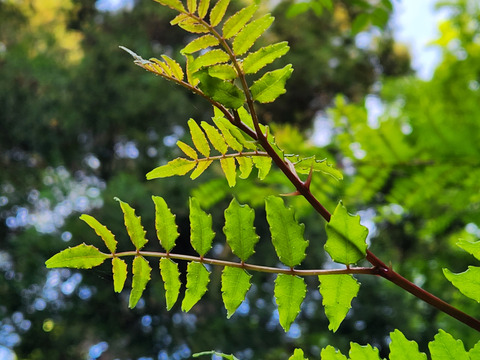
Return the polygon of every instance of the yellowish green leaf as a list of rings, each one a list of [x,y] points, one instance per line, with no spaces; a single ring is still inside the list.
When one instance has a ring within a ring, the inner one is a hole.
[[[253,162],[252,158],[244,156],[240,156],[236,157],[236,159],[237,163],[238,161],[240,173],[239,177],[242,179],[247,179],[249,176],[253,168]]]
[[[235,38],[232,46],[234,53],[238,56],[242,55],[248,51],[253,45],[258,38],[270,27],[273,22],[274,18],[269,14],[268,14],[258,19],[253,21],[244,27],[238,34]]]
[[[132,289],[130,293],[129,302],[129,308],[134,308],[140,299],[145,289],[147,284],[151,278],[151,268],[147,260],[141,256],[135,256],[133,263],[133,272]]]
[[[208,68],[208,73],[210,76],[218,78],[224,80],[233,80],[237,78],[237,73],[233,66],[232,66],[228,64],[217,64],[219,65],[214,65]]]
[[[227,158],[221,158],[220,161],[221,166],[224,173],[226,177],[228,183],[230,187],[234,187],[236,183],[236,167],[235,160],[232,156]]]
[[[177,175],[184,175],[194,168],[197,162],[182,158],[178,158],[171,161],[167,164],[156,168],[149,172],[146,176],[147,180],[152,180],[152,179],[169,177]]]
[[[113,274],[114,290],[115,292],[119,293],[123,290],[124,286],[127,276],[127,265],[125,261],[117,257],[116,257],[112,259],[112,270]]]
[[[286,82],[291,75],[293,71],[292,65],[288,64],[284,68],[265,73],[260,79],[254,82],[250,89],[252,93],[253,99],[261,103],[268,103],[272,102],[279,96],[286,92],[285,85]]]
[[[214,49],[209,51],[202,55],[196,58],[193,65],[193,69],[197,70],[203,68],[201,67],[206,67],[217,64],[228,62],[230,59],[229,55],[224,51],[220,49]]]
[[[181,283],[179,279],[180,273],[178,269],[178,265],[170,259],[166,258],[161,258],[159,266],[162,278],[164,282],[165,293],[167,310],[170,310],[174,305],[178,299]]]
[[[300,308],[306,294],[306,285],[304,279],[296,276],[282,274],[278,274],[275,283],[274,293],[276,302],[278,306],[279,318],[280,323],[284,330],[287,332],[300,311]]]
[[[261,180],[265,179],[265,178],[268,174],[271,168],[272,163],[272,159],[270,157],[264,156],[254,156],[252,159],[255,166],[258,170],[258,178]]]
[[[184,12],[186,11],[181,1],[179,0],[155,0],[155,1],[160,3],[161,4],[169,7],[180,12]]]
[[[187,156],[194,160],[196,160],[198,159],[198,155],[196,151],[187,144],[179,140],[176,144]]]
[[[253,74],[257,72],[264,67],[285,54],[289,51],[289,47],[287,42],[282,42],[274,44],[262,48],[255,52],[250,54],[244,59],[243,64],[243,69],[246,74]]]
[[[210,13],[210,23],[212,26],[216,26],[220,23],[224,16],[228,6],[230,2],[230,0],[219,0],[216,4],[212,9]]]
[[[213,161],[214,160],[201,160],[203,161],[199,161],[197,166],[193,172],[191,173],[190,178],[193,180],[197,178],[210,166]]]
[[[169,253],[175,245],[175,242],[179,235],[178,230],[178,226],[176,225],[175,218],[176,216],[172,213],[167,204],[163,198],[158,196],[152,196],[152,199],[155,205],[155,225],[158,238],[163,248]]]
[[[252,3],[251,5],[242,9],[233,15],[228,19],[225,22],[222,30],[224,39],[228,39],[236,35],[244,26],[251,19],[258,8],[258,5]]]
[[[53,256],[45,262],[47,268],[60,268],[65,267],[69,268],[88,269],[97,266],[103,263],[106,258],[108,258],[108,255],[102,253],[95,247],[91,245],[82,244],[72,248],[68,248]]]
[[[212,229],[212,216],[208,214],[201,209],[199,201],[195,198],[191,197],[189,201],[190,209],[190,215],[189,215],[191,234],[190,241],[194,249],[200,256],[204,256],[212,247],[212,242],[215,236],[215,234]]]
[[[94,229],[97,235],[100,236],[112,254],[114,254],[116,250],[117,242],[114,235],[107,227],[103,225],[97,220],[93,217],[86,214],[80,215],[80,219],[87,223],[92,229]]]
[[[181,53],[186,54],[191,54],[198,51],[206,49],[212,46],[215,46],[219,44],[219,40],[214,36],[209,34],[204,36],[197,38],[191,42],[181,50]]]
[[[204,133],[198,124],[192,119],[188,120],[188,124],[193,142],[199,152],[208,158],[210,155],[210,147],[208,143]]]
[[[201,299],[207,290],[207,286],[210,280],[209,277],[210,273],[203,264],[196,262],[190,262],[187,267],[187,273],[186,288],[185,296],[182,302],[182,311],[187,312]]]
[[[227,311],[227,318],[231,317],[244,300],[247,292],[251,286],[250,280],[252,275],[240,268],[226,266],[223,271],[221,279],[222,285],[221,289],[223,302]]]
[[[169,57],[165,55],[162,55],[162,57],[166,62],[170,68],[172,72],[173,77],[178,80],[181,81],[183,81],[184,75],[183,71],[180,65],[175,61]]]
[[[114,199],[119,202],[121,208],[124,215],[124,222],[129,236],[132,242],[136,248],[138,250],[142,249],[148,241],[145,236],[146,232],[143,227],[141,223],[141,217],[135,215],[135,211],[128,203],[124,202],[117,198]]]
[[[199,17],[203,19],[206,15],[208,11],[210,3],[210,0],[200,0],[198,7],[198,13]]]
[[[189,13],[194,14],[197,8],[197,0],[187,0],[187,6]]]

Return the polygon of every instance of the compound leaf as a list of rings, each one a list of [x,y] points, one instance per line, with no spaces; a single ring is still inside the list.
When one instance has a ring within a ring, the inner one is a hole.
[[[219,0],[216,4],[212,9],[210,13],[210,22],[211,26],[215,26],[219,24],[223,18],[230,2],[230,0]]]
[[[319,290],[322,296],[326,315],[329,320],[329,329],[336,332],[351,307],[351,301],[358,293],[360,285],[353,276],[347,274],[343,275],[323,275],[319,276],[320,285]]]
[[[302,262],[306,255],[305,250],[308,245],[308,241],[303,239],[304,229],[304,224],[299,224],[295,219],[293,209],[286,207],[282,198],[274,196],[270,196],[265,199],[266,207],[267,220],[269,224],[272,237],[272,242],[276,252],[281,262],[290,267],[294,267]]]
[[[324,360],[347,360],[347,357],[340,352],[340,351],[329,345],[326,348],[322,349],[321,354],[321,359]]]
[[[294,350],[294,354],[288,359],[290,360],[309,360],[304,358],[304,354],[303,350],[297,348],[297,349]]]
[[[288,42],[284,42],[276,43],[262,48],[255,52],[250,54],[244,59],[243,64],[243,69],[246,74],[254,74],[267,65],[273,62],[273,61],[287,53],[289,50]]]
[[[204,36],[197,38],[184,47],[181,51],[182,54],[191,54],[198,51],[206,49],[212,46],[215,46],[219,44],[219,40],[214,36],[209,34]]]
[[[236,165],[235,160],[232,156],[227,158],[221,158],[220,161],[221,167],[224,173],[228,183],[230,187],[234,187],[236,183]]]
[[[136,249],[139,250],[144,247],[144,246],[148,241],[145,236],[146,232],[143,227],[141,223],[141,217],[135,215],[135,211],[128,203],[124,202],[117,198],[114,199],[119,202],[121,208],[124,215],[124,222],[129,236]]]
[[[133,272],[132,289],[130,293],[129,302],[129,308],[134,308],[140,299],[145,289],[147,284],[151,278],[150,274],[152,270],[147,260],[141,256],[135,256],[133,263]]]
[[[362,346],[356,343],[350,343],[350,348],[349,355],[351,359],[356,360],[381,360],[380,356],[379,355],[379,350],[376,348],[372,348],[372,346],[370,345]]]
[[[191,147],[187,144],[179,140],[176,144],[187,156],[194,160],[196,160],[198,159],[198,155],[196,151]]]
[[[260,79],[254,82],[250,89],[252,93],[253,99],[261,103],[268,103],[272,102],[279,96],[286,92],[285,85],[287,79],[292,75],[293,69],[290,64],[284,67],[284,68],[269,72],[265,73]]]
[[[223,302],[227,311],[227,318],[231,317],[244,300],[247,292],[251,286],[250,279],[251,279],[251,275],[243,269],[239,268],[226,266],[223,271],[221,279],[222,285],[221,289]]]
[[[207,135],[208,138],[215,149],[223,155],[227,153],[228,149],[228,147],[223,137],[216,128],[209,124],[203,121],[202,120],[201,126],[204,130]]]
[[[186,289],[185,296],[182,302],[182,311],[187,312],[200,300],[207,290],[207,286],[209,282],[209,272],[204,265],[198,262],[190,262],[187,267],[187,274]]]
[[[114,290],[115,292],[119,293],[123,290],[124,286],[127,276],[127,265],[125,261],[115,256],[112,260],[112,270],[113,274]]]
[[[159,266],[162,278],[164,282],[166,305],[167,310],[170,310],[176,302],[178,298],[181,285],[179,278],[180,277],[180,273],[178,269],[178,265],[170,259],[166,258],[161,258]]]
[[[472,255],[478,260],[480,260],[480,241],[471,242],[471,241],[460,239],[457,243],[458,246],[467,252]]]
[[[193,180],[200,176],[211,164],[214,161],[212,160],[202,160],[204,161],[199,161],[197,166],[193,172],[191,173],[190,178]]]
[[[225,212],[225,225],[223,229],[228,244],[232,250],[233,253],[243,261],[245,261],[255,252],[254,248],[260,237],[256,233],[254,225],[255,214],[254,210],[247,205],[241,205],[234,197]]]
[[[95,230],[96,234],[101,237],[105,244],[112,254],[114,254],[116,250],[117,242],[115,239],[115,235],[105,226],[93,217],[86,214],[80,215],[80,219],[87,223],[91,228]]]
[[[190,215],[189,215],[191,231],[191,239],[190,239],[192,246],[195,250],[200,256],[204,256],[210,249],[212,245],[212,241],[215,235],[212,229],[212,219],[211,215],[204,212],[200,207],[199,201],[195,198],[191,197],[189,201],[190,209]]]
[[[155,224],[156,228],[157,236],[163,248],[169,253],[175,245],[175,241],[179,235],[178,230],[178,226],[176,225],[175,218],[176,216],[172,213],[167,204],[163,198],[158,196],[152,196],[152,199],[155,205]]]
[[[448,333],[440,329],[438,334],[435,336],[433,341],[429,342],[428,346],[431,354],[432,359],[439,360],[469,360],[469,356],[465,350],[463,342],[460,340],[456,340]]]
[[[236,109],[242,106],[245,101],[244,93],[235,85],[229,81],[225,81],[215,77],[213,77],[208,74],[208,70],[204,70],[196,73],[195,75],[201,82],[197,85],[205,94],[228,108]]]
[[[272,23],[274,19],[270,14],[266,15],[253,21],[244,27],[238,34],[234,39],[232,47],[234,52],[237,56],[242,55],[248,51],[253,45],[258,38],[269,28]]]
[[[265,179],[265,178],[268,174],[271,168],[272,164],[272,160],[270,157],[262,156],[254,156],[252,159],[255,166],[258,170],[258,178],[261,180]]]
[[[158,2],[163,5],[167,6],[180,12],[184,12],[186,11],[181,1],[179,0],[156,0],[154,1]]]
[[[278,274],[277,279],[276,277],[274,291],[276,302],[278,306],[279,316],[279,320],[282,327],[287,332],[300,311],[300,307],[306,294],[306,285],[304,279],[297,276],[282,274]]]
[[[347,213],[347,210],[340,201],[333,214],[330,221],[326,224],[327,240],[325,245],[325,249],[334,261],[347,265],[356,263],[361,259],[365,257],[367,247],[366,240],[368,233],[368,229],[364,226],[360,224],[360,216],[353,216]]]
[[[162,55],[162,57],[166,62],[170,68],[172,73],[173,77],[180,81],[183,81],[184,77],[184,74],[182,69],[180,65],[175,61],[169,57],[165,55]]]
[[[152,180],[152,179],[169,177],[177,175],[184,175],[194,168],[196,164],[196,161],[192,161],[187,159],[182,158],[178,158],[169,162],[165,165],[156,168],[149,172],[146,176],[147,180]]]
[[[427,357],[425,353],[421,353],[418,349],[418,344],[414,341],[410,341],[406,338],[402,332],[397,329],[395,331],[390,333],[391,342],[389,346],[390,350],[389,360],[402,360],[406,359],[411,360],[427,360]]]
[[[75,247],[66,249],[56,254],[45,262],[47,268],[58,268],[65,267],[69,268],[88,269],[99,265],[103,263],[105,259],[109,257],[107,254],[102,253],[95,247],[91,245],[87,245],[83,243]]]
[[[208,143],[204,133],[200,127],[196,122],[195,120],[191,119],[189,119],[188,124],[193,142],[195,146],[201,154],[208,158],[210,155],[210,147]]]
[[[236,35],[243,27],[252,17],[258,8],[258,6],[254,4],[249,6],[242,9],[236,13],[226,20],[223,26],[222,32],[225,39],[228,39]]]
[[[480,267],[469,266],[467,271],[457,274],[453,273],[447,269],[443,269],[444,274],[446,278],[466,296],[480,303]]]

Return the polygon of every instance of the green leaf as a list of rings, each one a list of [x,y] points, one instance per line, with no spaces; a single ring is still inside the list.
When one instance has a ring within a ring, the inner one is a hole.
[[[294,164],[297,173],[302,174],[309,174],[310,170],[319,171],[331,176],[337,180],[343,180],[343,174],[338,170],[332,167],[332,165],[327,162],[326,159],[320,160],[316,160],[316,156],[311,156],[313,157],[304,158],[295,163]]]
[[[478,260],[480,260],[480,241],[471,242],[471,241],[460,239],[457,243],[458,246],[467,252],[472,255]]]
[[[229,146],[233,149],[239,152],[243,150],[243,145],[239,142],[235,136],[233,136],[227,124],[225,124],[230,122],[223,117],[214,117],[212,119],[217,127],[219,128],[222,133],[223,136]]]
[[[212,9],[210,13],[210,22],[211,26],[215,26],[219,24],[223,18],[230,2],[230,0],[219,0],[216,4]]]
[[[245,101],[245,97],[243,92],[235,85],[227,81],[222,80],[208,75],[208,71],[198,71],[195,75],[201,82],[197,85],[206,95],[210,97],[214,100],[219,102],[227,108],[236,109],[242,106]]]
[[[179,0],[156,0],[154,1],[158,2],[163,5],[179,11],[180,12],[184,12],[186,11],[181,1]]]
[[[214,356],[220,357],[227,360],[240,360],[231,354],[229,355],[213,351],[205,351],[207,352],[196,353],[192,355],[194,358],[197,357],[209,355],[216,355]]]
[[[197,7],[197,1],[195,0],[187,0],[187,7],[189,12],[193,14],[196,11]]]
[[[114,235],[107,227],[103,225],[97,220],[93,217],[86,214],[80,215],[80,219],[87,223],[90,227],[94,229],[97,235],[100,236],[112,254],[114,254],[116,250],[117,242]]]
[[[214,65],[208,68],[208,73],[210,76],[224,80],[232,80],[236,79],[238,75],[237,74],[236,70],[230,65],[226,64],[220,64],[218,65]]]
[[[172,69],[168,66],[165,62],[155,58],[150,58],[149,60],[156,71],[161,74],[165,74],[169,77],[173,77]]]
[[[306,255],[305,250],[308,245],[308,241],[304,240],[304,224],[299,224],[295,219],[293,209],[285,207],[283,199],[279,197],[270,196],[265,199],[266,205],[267,220],[269,224],[272,237],[272,242],[276,252],[281,262],[290,267],[294,267],[302,262]]]
[[[472,347],[468,353],[468,354],[471,360],[478,359],[480,359],[480,341],[478,342],[477,342],[473,348]]]
[[[172,213],[167,204],[163,198],[158,196],[152,196],[152,199],[155,205],[155,224],[158,238],[163,248],[169,253],[175,245],[175,241],[179,235],[178,230],[178,226],[176,225],[175,218],[176,216]]]
[[[451,335],[440,329],[438,334],[435,336],[433,341],[429,342],[428,346],[431,354],[432,359],[437,360],[469,360],[469,356],[465,350],[462,340],[455,340]]]
[[[351,307],[351,301],[358,293],[360,285],[353,276],[346,274],[344,275],[323,275],[319,276],[320,285],[319,290],[323,298],[322,302],[325,309],[325,313],[329,321],[329,330],[336,332]]]
[[[87,245],[83,243],[75,247],[66,249],[56,254],[45,262],[47,268],[59,268],[63,267],[83,269],[89,269],[103,263],[105,259],[109,257],[108,255],[102,253],[95,247],[91,245]]]
[[[248,51],[253,45],[258,38],[270,27],[273,22],[274,18],[270,14],[266,14],[266,15],[258,19],[253,21],[244,27],[238,34],[235,38],[233,42],[232,48],[236,56],[242,55]]]
[[[187,312],[200,300],[207,290],[207,286],[209,282],[209,272],[202,263],[194,262],[190,262],[187,267],[187,279],[185,296],[182,302],[182,311]]]
[[[117,257],[116,257],[112,259],[112,268],[113,274],[114,290],[116,293],[120,293],[123,290],[124,286],[127,276],[127,265],[125,261]]]
[[[294,350],[294,354],[288,359],[290,360],[309,360],[305,358],[304,359],[304,354],[303,350],[297,348],[297,349]]]
[[[257,4],[251,4],[251,5],[242,9],[233,15],[228,19],[225,22],[222,30],[224,39],[228,39],[236,35],[244,26],[251,19],[258,8]]]
[[[192,246],[195,250],[200,256],[204,256],[208,252],[212,246],[212,241],[215,236],[215,234],[212,229],[212,219],[211,215],[204,212],[200,207],[199,201],[195,198],[191,197],[189,201],[190,207],[190,215],[191,239],[190,239]]]
[[[129,308],[134,308],[140,299],[145,289],[147,284],[151,278],[150,274],[152,270],[147,260],[141,256],[135,256],[133,263],[133,273],[132,288],[129,299]]]
[[[162,55],[162,57],[166,62],[170,68],[172,72],[173,77],[180,81],[183,81],[184,77],[184,74],[182,69],[180,65],[175,61],[169,57],[165,55]]]
[[[234,187],[236,183],[236,166],[235,159],[231,157],[227,157],[229,158],[221,158],[220,161],[221,167],[224,173],[228,183],[230,187]]]
[[[254,74],[267,65],[273,62],[273,61],[287,53],[289,50],[288,42],[285,41],[267,46],[262,48],[255,52],[250,54],[244,59],[243,64],[243,69],[246,74]]]
[[[206,67],[217,64],[228,62],[230,59],[229,55],[224,51],[220,49],[213,49],[200,56],[196,58],[192,66],[194,70],[202,69],[202,67]]]
[[[253,162],[252,158],[244,156],[240,156],[236,158],[237,163],[238,161],[240,173],[239,177],[242,179],[247,179],[249,176],[253,168]]]
[[[204,161],[199,161],[197,166],[190,176],[191,179],[193,180],[200,176],[211,164],[214,161],[212,160],[202,160]]]
[[[180,21],[178,21],[178,26],[187,31],[193,33],[209,33],[210,31],[209,27],[195,19],[196,18],[194,18],[188,17],[184,18]]]
[[[255,252],[254,248],[260,237],[256,233],[254,225],[255,214],[254,210],[247,205],[241,205],[234,197],[225,212],[225,225],[223,229],[228,244],[232,250],[233,253],[243,261],[245,261]]]
[[[274,291],[276,302],[278,306],[279,316],[279,321],[284,330],[287,332],[300,311],[300,307],[306,294],[306,285],[304,279],[296,276],[282,274],[278,274],[277,279],[276,277]]]
[[[209,124],[204,121],[202,121],[201,126],[204,130],[207,135],[208,138],[215,149],[223,155],[227,154],[228,148],[228,147],[223,137],[216,128]]]
[[[326,348],[322,349],[321,354],[321,359],[324,360],[347,360],[347,357],[343,355],[340,351],[329,345]]]
[[[124,222],[129,236],[136,249],[139,250],[144,247],[144,246],[148,241],[145,236],[146,232],[143,227],[141,223],[141,217],[137,217],[135,214],[135,210],[127,203],[124,202],[117,198],[114,199],[119,202],[121,208],[124,215]]]
[[[270,157],[262,156],[254,156],[252,159],[255,166],[258,170],[258,178],[263,181],[268,174],[271,168],[272,163],[272,159]]]
[[[379,350],[376,348],[372,348],[372,346],[370,345],[362,346],[356,343],[350,343],[351,347],[349,353],[350,358],[353,360],[381,360],[379,354]]]
[[[406,338],[402,332],[397,329],[393,332],[390,333],[391,342],[389,346],[390,346],[390,351],[389,360],[427,360],[426,354],[422,353],[418,350],[418,344],[414,341],[410,341]]]
[[[352,34],[357,34],[363,30],[367,28],[370,23],[370,15],[367,13],[362,13],[356,17],[353,22],[351,28]]]
[[[187,144],[179,140],[176,144],[187,156],[194,160],[196,160],[198,159],[198,155],[196,151]]]
[[[284,67],[284,68],[269,72],[265,73],[262,78],[254,82],[250,89],[252,93],[253,99],[261,103],[268,103],[272,102],[279,96],[286,92],[285,85],[287,79],[292,75],[293,69],[290,64]]]
[[[159,263],[161,275],[164,282],[165,293],[166,301],[166,307],[168,311],[173,307],[177,300],[179,295],[181,284],[179,279],[180,273],[178,269],[178,265],[170,259],[166,258],[161,258]]]
[[[223,271],[221,279],[222,285],[221,289],[223,302],[227,311],[227,318],[231,317],[244,300],[247,292],[251,286],[250,280],[252,275],[240,268],[226,266]]]
[[[156,168],[149,172],[146,176],[147,180],[152,180],[152,179],[169,177],[177,175],[183,176],[195,167],[196,163],[197,162],[189,160],[182,158],[178,158],[171,161],[167,164]]]
[[[208,158],[210,155],[210,147],[208,143],[204,133],[201,129],[199,125],[193,119],[189,119],[188,124],[193,142],[198,151],[206,157]]]
[[[466,296],[480,303],[480,267],[469,266],[467,271],[457,274],[453,273],[447,269],[443,269],[443,272],[446,278]]]
[[[198,7],[198,13],[199,17],[203,19],[206,15],[208,11],[210,3],[210,0],[200,0]]]
[[[325,249],[334,261],[347,265],[355,263],[365,257],[367,248],[366,239],[369,230],[364,226],[360,224],[360,216],[353,216],[347,213],[347,210],[340,201],[333,214],[330,221],[326,224],[327,240],[325,245]]]

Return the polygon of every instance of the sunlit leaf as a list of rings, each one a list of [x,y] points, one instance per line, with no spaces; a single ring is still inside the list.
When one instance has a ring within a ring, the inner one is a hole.
[[[361,13],[356,17],[352,23],[351,30],[353,35],[357,34],[363,30],[367,28],[370,23],[371,19],[370,15],[367,13]]]
[[[447,269],[443,269],[443,272],[446,278],[466,296],[480,303],[480,267],[469,266],[467,271],[457,274],[453,273]]]
[[[210,31],[209,27],[202,23],[196,20],[195,18],[188,17],[183,20],[184,21],[179,21],[177,25],[183,29],[189,32],[194,33],[209,33]]]
[[[175,218],[176,216],[172,213],[167,204],[163,198],[158,196],[152,196],[152,199],[155,205],[155,224],[156,228],[157,236],[163,248],[169,253],[175,245],[175,241],[179,235],[178,230],[178,226],[176,225]]]
[[[207,290],[207,286],[209,282],[209,272],[202,263],[195,262],[190,262],[187,267],[187,272],[186,289],[185,296],[182,302],[182,311],[187,312],[200,300]]]
[[[239,152],[243,150],[243,145],[239,142],[235,136],[233,136],[231,130],[229,129],[229,125],[232,125],[223,117],[214,117],[213,120],[215,124],[220,130],[222,133],[224,138],[229,146],[233,149]]]
[[[473,348],[472,347],[468,353],[468,354],[471,360],[478,359],[480,359],[480,341],[478,341]]]
[[[253,162],[252,158],[244,156],[240,156],[236,157],[236,159],[237,163],[238,161],[240,173],[239,177],[242,179],[247,179],[253,169]]]
[[[198,155],[196,151],[187,144],[179,140],[176,144],[187,156],[194,160],[196,160],[198,159]]]
[[[202,55],[196,58],[192,66],[196,70],[213,65],[227,62],[230,60],[230,56],[224,51],[220,49],[214,49],[209,51]]]
[[[227,158],[221,158],[220,161],[221,167],[224,173],[228,183],[230,187],[234,187],[236,184],[236,165],[235,160],[232,156]]]
[[[463,342],[460,340],[455,340],[451,335],[440,329],[437,335],[435,335],[434,340],[428,343],[428,345],[432,359],[437,360],[469,360],[470,358],[465,350]]]
[[[225,22],[222,30],[224,39],[228,39],[236,35],[252,17],[258,8],[257,4],[253,4],[249,6],[242,9],[233,15],[228,19]]]
[[[185,13],[178,14],[175,18],[170,21],[170,23],[172,26],[177,24],[190,18],[190,16],[189,15]]]
[[[360,285],[353,276],[347,274],[343,275],[325,275],[319,276],[320,285],[319,290],[322,296],[323,300],[322,300],[326,315],[329,320],[329,329],[336,332],[342,321],[343,321],[351,307],[351,301],[358,293]]]
[[[198,13],[199,17],[203,19],[206,15],[208,11],[210,3],[210,0],[200,0],[199,2],[198,9]]]
[[[133,273],[132,288],[129,299],[129,308],[134,308],[140,299],[145,289],[148,282],[150,281],[151,277],[150,275],[152,270],[147,260],[141,256],[135,256],[133,263]]]
[[[173,9],[177,10],[181,12],[185,12],[186,11],[181,1],[179,0],[155,0],[155,1],[160,3],[161,4],[169,7]]]
[[[80,219],[87,223],[90,227],[94,229],[97,235],[100,236],[112,254],[114,254],[116,250],[117,242],[114,235],[107,227],[103,225],[97,220],[93,217],[86,214],[80,215]]]
[[[378,349],[374,347],[373,349],[371,345],[362,346],[356,343],[350,343],[351,347],[349,353],[350,359],[367,360],[381,360]]]
[[[223,18],[230,2],[230,0],[219,0],[216,4],[212,9],[210,13],[210,23],[213,27],[219,24]]]
[[[199,161],[197,166],[193,172],[191,173],[190,178],[193,180],[200,176],[211,164],[214,161],[212,160],[202,160],[204,161]]]
[[[226,236],[226,241],[231,248],[233,253],[243,261],[246,261],[255,252],[254,248],[260,237],[256,233],[254,225],[255,214],[254,210],[247,205],[241,205],[234,197],[225,212],[225,225],[223,229]]]
[[[315,171],[319,171],[326,174],[331,176],[337,180],[343,180],[343,175],[340,171],[336,169],[324,159],[322,160],[316,160],[315,156],[311,156],[313,157],[304,158],[295,163],[294,164],[297,173],[302,174],[308,174],[311,170]]]
[[[269,72],[265,73],[260,79],[254,82],[250,89],[252,93],[253,99],[259,102],[263,103],[267,103],[272,102],[279,96],[286,92],[285,85],[287,79],[292,75],[293,69],[290,64],[284,67],[284,68]]]
[[[389,346],[390,350],[389,360],[427,360],[427,357],[425,353],[421,353],[418,349],[418,344],[414,341],[410,341],[406,338],[402,332],[397,329],[396,331],[390,333],[391,342]]]
[[[162,55],[162,57],[166,62],[169,66],[172,71],[172,73],[173,77],[180,81],[183,81],[184,75],[183,71],[180,65],[175,61],[169,57],[165,55]]]
[[[135,211],[129,204],[124,202],[117,198],[114,199],[119,202],[121,208],[124,215],[124,221],[127,231],[132,242],[137,250],[141,250],[148,241],[145,236],[146,232],[143,227],[141,223],[141,217],[135,215]]]
[[[257,72],[265,66],[273,62],[273,61],[287,53],[289,49],[288,43],[286,41],[267,46],[262,48],[255,52],[250,54],[244,59],[243,64],[243,69],[246,74],[253,74]]]
[[[322,349],[321,354],[321,359],[324,360],[347,360],[347,357],[343,355],[340,351],[329,345],[326,348]]]
[[[480,260],[480,241],[471,242],[471,241],[460,239],[457,243],[458,246],[467,252],[472,255],[477,259]]]
[[[219,44],[219,40],[214,36],[209,34],[201,37],[197,38],[191,42],[181,50],[181,53],[185,54],[189,54],[202,50],[206,49],[212,46],[215,46]]]
[[[152,180],[152,179],[169,177],[177,175],[184,175],[194,168],[197,162],[182,158],[178,158],[171,161],[167,164],[156,168],[149,172],[146,176],[147,180]]]
[[[161,74],[165,74],[170,77],[174,76],[172,70],[168,64],[163,61],[160,60],[155,58],[150,58],[149,61],[150,61],[154,64],[153,65],[157,72],[158,72]]]
[[[68,248],[53,256],[45,262],[47,268],[58,268],[65,267],[70,268],[89,269],[102,264],[109,255],[101,253],[95,246],[82,244],[72,248]]]
[[[270,14],[266,15],[253,21],[244,27],[238,34],[234,39],[232,47],[234,52],[237,56],[242,55],[248,51],[252,47],[255,42],[271,25],[274,19]]]
[[[237,86],[230,82],[219,79],[208,75],[208,70],[196,72],[195,76],[200,80],[198,87],[208,96],[228,108],[235,109],[239,108],[244,104],[245,100],[244,94]]]
[[[178,265],[170,259],[165,258],[161,258],[159,266],[162,278],[164,282],[166,305],[167,310],[170,310],[176,302],[178,298],[180,290],[181,284],[179,279],[180,273],[178,269]]]
[[[113,274],[114,290],[115,292],[119,293],[123,290],[124,286],[127,276],[127,265],[125,261],[117,257],[116,257],[112,259],[112,270]]]
[[[308,241],[304,239],[304,224],[299,224],[295,218],[293,209],[286,207],[282,198],[273,196],[270,196],[265,199],[266,205],[267,220],[269,224],[272,237],[272,243],[281,262],[290,267],[294,267],[302,262],[306,255],[305,250],[308,245]]]
[[[210,155],[210,147],[208,143],[204,133],[198,124],[192,119],[188,120],[188,124],[193,142],[198,151],[206,157],[208,158]]]
[[[223,155],[227,153],[228,149],[228,147],[223,137],[216,128],[209,124],[204,121],[202,121],[201,126],[204,130],[207,135],[208,138],[215,149]]]
[[[191,197],[189,201],[190,207],[190,216],[189,214],[191,233],[191,237],[190,239],[192,246],[195,250],[200,256],[204,256],[208,252],[212,246],[212,241],[215,236],[215,234],[212,229],[212,219],[211,215],[204,212],[200,207],[199,201],[195,198]]]
[[[337,206],[330,220],[326,225],[327,239],[325,246],[325,250],[327,251],[334,261],[347,265],[355,263],[365,257],[367,248],[366,239],[369,230],[364,226],[360,224],[360,216],[351,216],[341,201]]]
[[[255,166],[258,170],[258,178],[261,180],[265,179],[265,178],[268,174],[270,171],[272,164],[272,160],[270,157],[264,156],[254,156],[252,159]]]
[[[187,0],[187,7],[189,12],[193,14],[196,11],[197,7],[197,0]]]
[[[222,284],[221,290],[222,292],[222,297],[227,313],[227,318],[231,317],[244,300],[247,292],[251,286],[250,279],[251,279],[251,275],[241,268],[231,267],[226,266],[223,271],[221,280]]]
[[[274,292],[279,314],[279,321],[284,330],[287,332],[300,311],[300,307],[304,299],[306,292],[306,285],[304,279],[296,276],[282,274],[278,274],[275,283]]]
[[[214,65],[208,68],[208,73],[210,76],[218,78],[224,80],[232,80],[238,77],[236,70],[230,65],[228,64],[220,64],[218,65]]]
[[[305,358],[304,359],[304,354],[303,350],[297,348],[297,349],[294,350],[294,354],[288,359],[290,360],[309,360]]]

